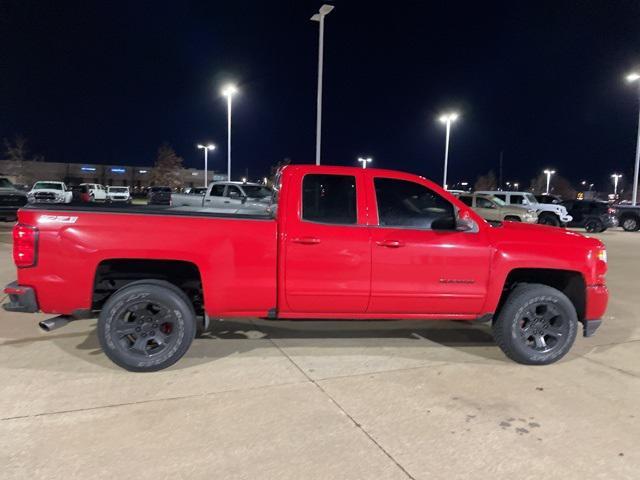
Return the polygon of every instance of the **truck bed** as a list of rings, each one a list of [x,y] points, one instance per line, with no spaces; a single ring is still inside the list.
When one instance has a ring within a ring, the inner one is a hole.
[[[92,292],[101,288],[100,282],[110,283],[109,277],[114,271],[119,276],[128,275],[117,263],[130,263],[130,259],[137,259],[136,268],[142,268],[145,261],[164,262],[158,269],[154,267],[153,278],[162,278],[177,270],[188,268],[196,270],[209,316],[266,316],[276,305],[277,222],[269,216],[212,213],[200,208],[195,211],[160,206],[60,205],[31,205],[19,211],[19,222],[38,227],[38,258],[35,267],[18,269],[18,281],[24,285],[38,285],[38,302],[40,310],[58,314],[72,314],[78,310],[94,310],[98,301]]]

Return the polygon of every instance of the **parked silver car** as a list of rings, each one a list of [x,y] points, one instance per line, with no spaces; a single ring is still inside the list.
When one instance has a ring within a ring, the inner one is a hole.
[[[172,194],[172,206],[177,207],[201,207],[211,211],[222,213],[264,213],[270,205],[272,190],[267,186],[255,183],[237,182],[212,182],[204,194],[199,188],[194,188],[192,193]]]

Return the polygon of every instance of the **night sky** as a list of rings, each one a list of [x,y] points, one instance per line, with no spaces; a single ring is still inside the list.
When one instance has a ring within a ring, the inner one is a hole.
[[[454,107],[463,115],[452,131],[449,182],[470,180],[498,165],[499,151],[504,150],[504,180],[526,182],[546,166],[575,181],[587,179],[604,188],[612,171],[621,171],[628,180],[633,171],[638,111],[637,90],[624,82],[624,73],[640,64],[640,5],[637,1],[365,2],[340,0],[326,20],[323,144],[323,164],[355,165],[358,155],[373,156],[375,166],[402,169],[441,181],[445,130],[436,117],[443,109]],[[233,176],[240,177],[247,167],[253,179],[267,174],[269,166],[288,156],[295,163],[312,163],[314,159],[318,24],[308,20],[323,2],[310,1],[90,2],[0,0],[0,137],[27,136],[34,151],[53,161],[151,165],[160,142],[169,141],[189,167],[201,167],[201,154],[194,145],[210,140],[219,146],[209,159],[218,171],[226,168],[226,105],[218,90],[226,80],[235,80],[242,92],[234,99]]]

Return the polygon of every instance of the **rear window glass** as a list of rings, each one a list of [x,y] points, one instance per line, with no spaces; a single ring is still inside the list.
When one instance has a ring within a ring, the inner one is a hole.
[[[304,176],[303,185],[303,206],[302,219],[311,221],[334,224],[357,224],[356,193],[356,181],[354,176],[310,174]]]

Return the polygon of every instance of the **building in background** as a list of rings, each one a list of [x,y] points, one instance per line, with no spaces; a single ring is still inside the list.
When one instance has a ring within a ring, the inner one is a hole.
[[[152,186],[151,177],[154,167],[149,167],[117,165],[104,165],[84,163],[66,163],[35,161],[12,162],[7,160],[0,160],[0,177],[7,178],[15,184],[30,185],[39,180],[52,180],[63,181],[69,185],[76,185],[82,183],[97,183],[107,186],[129,186],[135,189],[141,189]],[[184,187],[204,186],[204,170],[182,168],[180,173]],[[226,180],[226,175],[221,175],[209,170],[208,175],[208,181]]]

